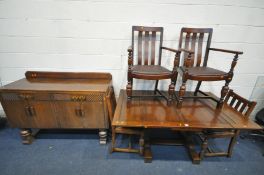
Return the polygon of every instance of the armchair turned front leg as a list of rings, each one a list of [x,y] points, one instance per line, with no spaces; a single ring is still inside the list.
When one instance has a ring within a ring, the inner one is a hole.
[[[170,86],[169,84],[169,87],[168,92],[169,96],[168,100],[168,104],[169,106],[172,102],[172,99],[175,88],[175,84],[172,79]]]
[[[217,108],[222,108],[223,104],[224,98],[226,95],[229,89],[229,84],[231,81],[233,77],[233,75],[234,69],[237,63],[238,58],[238,54],[235,54],[234,58],[231,64],[231,67],[228,73],[229,76],[227,77],[225,85],[222,87],[220,100],[219,101],[217,105]]]
[[[171,79],[171,83],[169,86],[168,94],[169,92],[168,105],[170,105],[171,104],[173,96],[175,92],[175,87],[177,79],[178,74],[177,69],[177,68],[179,65],[180,53],[182,52],[178,51],[177,51],[175,55],[174,62],[173,73],[171,74],[173,74]]]
[[[128,100],[130,100],[132,96],[132,80],[133,82],[132,73],[133,57],[133,51],[131,47],[129,47],[127,51],[128,51],[128,67],[127,82],[128,80],[126,88],[127,96]]]
[[[179,91],[178,96],[178,100],[177,107],[180,108],[182,107],[183,98],[185,94],[186,88],[186,81],[187,81],[183,76],[182,84]]]
[[[219,101],[217,105],[217,109],[218,107],[219,109],[223,107],[223,105],[224,99],[227,93],[228,93],[229,87],[229,82],[231,82],[227,80],[224,86],[222,87],[220,100]]]
[[[128,71],[128,82],[126,88],[127,96],[128,100],[130,100],[132,96],[132,77],[131,79],[129,74],[130,74]]]

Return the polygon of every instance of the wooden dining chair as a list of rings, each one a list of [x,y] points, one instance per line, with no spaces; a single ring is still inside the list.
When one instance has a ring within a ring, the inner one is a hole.
[[[144,149],[144,134],[143,129],[137,128],[119,127],[115,127],[111,124],[112,136],[112,140],[110,152],[123,152],[136,153],[140,153],[142,156]],[[106,103],[107,105],[109,118],[110,122],[112,123],[116,106],[116,102],[115,95],[113,88],[111,88],[110,91],[106,97]],[[129,147],[125,148],[116,147],[116,135],[118,134],[129,135],[129,141],[128,146]],[[135,135],[139,136],[139,149],[136,149],[132,147],[131,139],[131,135]]]
[[[212,99],[217,102],[217,107],[220,108],[222,107],[223,101],[228,91],[229,87],[228,87],[233,77],[233,72],[236,65],[238,59],[238,55],[243,54],[243,52],[237,51],[220,49],[216,48],[211,48],[211,41],[213,32],[213,28],[182,28],[181,30],[179,42],[179,48],[189,49],[195,53],[186,55],[188,54],[181,55],[181,59],[176,60],[178,67],[177,71],[182,77],[182,83],[179,90],[177,98],[178,103],[177,106],[181,107],[184,98],[208,98]],[[209,55],[209,51],[214,51],[234,54],[234,57],[231,66],[230,70],[227,72],[222,71],[215,68],[208,67],[207,64]],[[200,90],[200,88],[202,81],[225,81],[225,84],[222,88],[221,92],[220,99],[214,97]],[[195,91],[193,96],[186,97],[185,94],[186,88],[186,84],[187,80],[194,80],[198,81]],[[203,54],[203,49],[205,51]],[[198,92],[200,95],[198,96]]]
[[[202,148],[200,154],[200,158],[216,156],[224,156],[231,157],[232,155],[233,148],[236,142],[236,140],[239,134],[240,130],[207,130],[209,131],[205,131],[199,135],[202,141]],[[256,102],[247,100],[234,92],[233,90],[229,90],[229,91],[224,101],[224,105],[231,107],[231,109],[241,114],[240,116],[244,119],[245,119],[246,121],[256,105]],[[220,152],[214,152],[209,146],[208,140],[210,139],[214,139],[216,138],[230,138],[230,142],[229,143],[227,152],[222,151]]]
[[[178,57],[182,51],[188,52],[188,50],[176,50],[165,47],[163,47],[163,27],[154,27],[136,26],[132,26],[132,45],[128,49],[128,73],[127,78],[128,80],[126,88],[128,100],[133,97],[137,97],[132,95],[133,79],[156,80],[153,96],[159,96],[164,97],[169,104],[171,102],[174,94],[175,85],[176,81],[176,75],[177,73],[176,68],[176,64],[174,63],[173,69],[169,70],[161,65],[162,50],[170,51],[175,53],[175,57]],[[159,91],[158,86],[159,81],[164,79],[170,79],[171,81],[168,90],[169,96],[165,95]]]

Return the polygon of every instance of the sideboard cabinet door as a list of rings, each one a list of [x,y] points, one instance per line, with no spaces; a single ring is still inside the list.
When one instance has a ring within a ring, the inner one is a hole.
[[[28,111],[26,108],[26,104],[23,103],[25,102],[18,100],[3,100],[2,103],[3,108],[5,112],[8,117],[8,120],[11,127],[28,128],[29,127],[35,126],[35,122],[33,118],[29,115]]]
[[[31,113],[31,116],[35,122],[34,125],[35,126],[30,128],[40,128],[38,129],[45,128],[58,128],[59,126],[54,110],[53,111],[54,106],[52,102],[46,101],[30,101],[29,104],[30,109]]]
[[[59,121],[61,129],[62,128],[106,128],[103,109],[103,104],[100,102],[93,103],[85,102],[81,104],[82,103],[76,102],[69,102],[59,101],[61,102],[56,102],[56,107],[57,117]]]
[[[62,128],[87,128],[96,129],[94,128],[104,129],[108,128],[108,125],[107,112],[105,111],[106,107],[104,103],[103,96],[103,94],[98,93],[93,93],[91,94],[54,94],[54,100],[56,115],[60,124],[61,129]]]
[[[49,95],[47,94],[44,95],[34,94],[8,93],[3,93],[1,97],[2,99],[2,104],[6,114],[8,117],[9,122],[12,127],[29,128],[57,128],[58,126],[58,122],[57,122],[55,114],[53,110],[52,104],[49,100]]]

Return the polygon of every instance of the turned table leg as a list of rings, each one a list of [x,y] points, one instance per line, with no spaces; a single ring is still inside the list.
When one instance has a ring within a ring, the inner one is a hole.
[[[20,135],[21,133],[22,143],[25,144],[31,144],[32,143],[34,138],[33,139],[32,130],[30,129],[21,129]]]
[[[102,144],[106,144],[107,138],[107,133],[106,129],[100,129],[99,132],[99,143]]]

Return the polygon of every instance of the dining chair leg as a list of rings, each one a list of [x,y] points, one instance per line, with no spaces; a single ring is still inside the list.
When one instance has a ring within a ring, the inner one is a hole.
[[[227,157],[231,157],[233,152],[233,149],[236,143],[236,141],[240,131],[238,129],[236,132],[235,130],[235,135],[231,138],[230,143],[228,149],[228,153]]]
[[[144,134],[141,134],[139,141],[139,145],[140,155],[143,155],[144,153]]]
[[[182,107],[183,97],[185,93],[186,89],[186,81],[187,81],[183,76],[182,80],[182,84],[179,91],[178,96],[178,100],[177,107],[180,108]]]
[[[201,150],[199,154],[200,159],[202,160],[204,157],[208,147],[208,138],[204,138],[201,148]]]
[[[132,149],[132,140],[131,135],[129,135],[129,139],[128,148],[131,149]]]
[[[157,93],[157,92],[159,80],[156,80],[154,92],[155,96]]]
[[[114,127],[112,130],[112,139],[111,150],[110,148],[112,154],[113,150],[114,152],[116,138],[116,134],[114,130]]]
[[[197,94],[200,88],[202,81],[198,81],[194,94],[194,96],[197,96]]]
[[[228,92],[229,88],[229,84],[231,80],[226,80],[226,82],[224,86],[222,87],[220,100],[219,101],[217,105],[217,108],[222,108],[224,100],[224,98]]]

